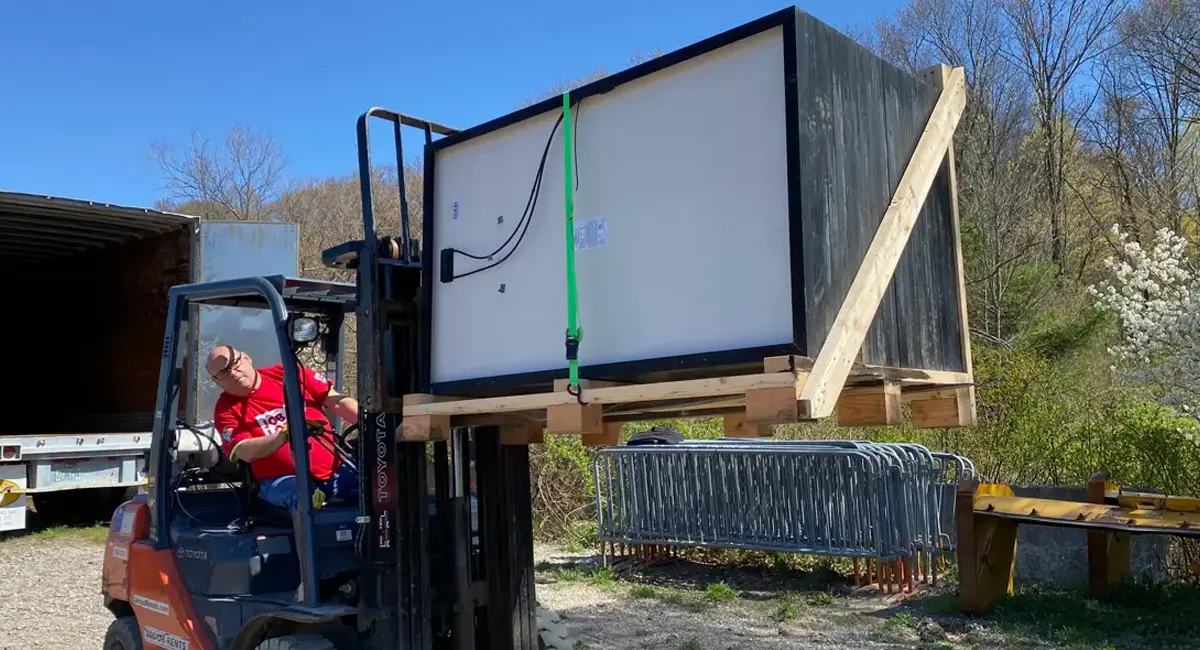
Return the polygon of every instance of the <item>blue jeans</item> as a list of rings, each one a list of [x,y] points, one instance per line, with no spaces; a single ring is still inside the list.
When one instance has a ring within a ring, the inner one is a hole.
[[[337,498],[353,501],[357,500],[359,492],[359,483],[357,471],[351,464],[343,464],[329,479],[322,481],[314,481],[314,509],[318,508],[318,503]],[[272,504],[287,509],[291,514],[297,511],[297,499],[296,478],[293,474],[263,481],[260,486],[259,497]]]

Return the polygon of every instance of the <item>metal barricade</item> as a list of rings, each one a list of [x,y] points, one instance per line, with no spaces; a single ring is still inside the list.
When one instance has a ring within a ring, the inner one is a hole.
[[[599,538],[606,542],[642,545],[697,546],[835,556],[920,566],[919,556],[931,567],[935,553],[953,548],[953,486],[962,478],[975,475],[970,460],[949,454],[933,454],[922,445],[820,440],[789,441],[725,438],[714,440],[691,440],[675,445],[618,446],[599,450],[593,461]]]

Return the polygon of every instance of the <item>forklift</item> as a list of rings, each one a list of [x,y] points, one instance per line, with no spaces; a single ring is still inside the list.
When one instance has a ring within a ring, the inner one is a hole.
[[[282,277],[251,277],[175,286],[170,290],[146,491],[113,512],[104,560],[102,593],[113,618],[105,639],[105,650],[137,650],[158,647],[174,650],[416,650],[519,649],[564,650],[574,647],[555,613],[540,608],[535,597],[528,445],[502,445],[499,427],[454,428],[446,441],[410,442],[398,437],[405,396],[427,388],[428,349],[419,295],[430,258],[410,234],[400,139],[402,125],[424,129],[426,142],[455,130],[377,107],[359,117],[357,127],[364,238],[323,251],[326,266],[355,271],[355,284]],[[285,414],[295,466],[298,506],[294,514],[262,500],[248,464],[225,457],[212,422],[187,422],[179,398],[187,363],[202,364],[203,359],[188,359],[190,319],[203,304],[262,309],[270,314],[284,372]],[[349,313],[357,315],[358,422],[330,437],[304,420],[300,370],[303,357],[321,357],[328,373],[341,371],[341,324]],[[400,182],[402,232],[396,237],[376,235],[372,203],[368,122],[373,116],[393,123]],[[358,468],[360,487],[358,500],[314,502],[307,451],[313,444],[325,444],[336,457]]]

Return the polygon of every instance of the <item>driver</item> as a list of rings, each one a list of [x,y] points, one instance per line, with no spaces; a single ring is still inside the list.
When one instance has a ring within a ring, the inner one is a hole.
[[[260,484],[260,498],[295,513],[297,505],[295,471],[284,406],[283,365],[278,364],[257,370],[250,355],[227,345],[218,345],[208,356],[206,366],[215,383],[223,390],[214,407],[214,424],[222,439],[222,448],[231,459],[249,462],[253,474]],[[301,384],[304,397],[306,421],[323,425],[325,442],[310,438],[308,456],[310,473],[314,481],[313,503],[317,508],[329,497],[356,499],[358,494],[358,476],[353,464],[343,462],[330,451],[335,443],[330,423],[322,409],[327,409],[348,422],[357,423],[358,404],[355,399],[338,393],[323,376],[301,365]]]

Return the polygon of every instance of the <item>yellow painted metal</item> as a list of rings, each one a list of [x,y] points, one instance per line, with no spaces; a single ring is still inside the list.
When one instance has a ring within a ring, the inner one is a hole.
[[[1156,532],[1200,536],[1200,512],[1138,507],[1124,507],[1120,505],[1104,505],[1058,500],[994,495],[977,492],[974,501],[974,508],[977,513],[1009,519],[1040,521],[1050,524],[1057,522],[1075,526],[1094,527],[1133,532]]]
[[[1005,484],[995,483],[980,483],[975,490],[975,495],[1002,496],[1013,497],[1014,493],[1011,487]]]
[[[1200,498],[1169,495],[1158,493],[1139,492],[1122,490],[1116,495],[1116,501],[1121,507],[1131,509],[1158,510],[1191,513],[1200,513]]]

